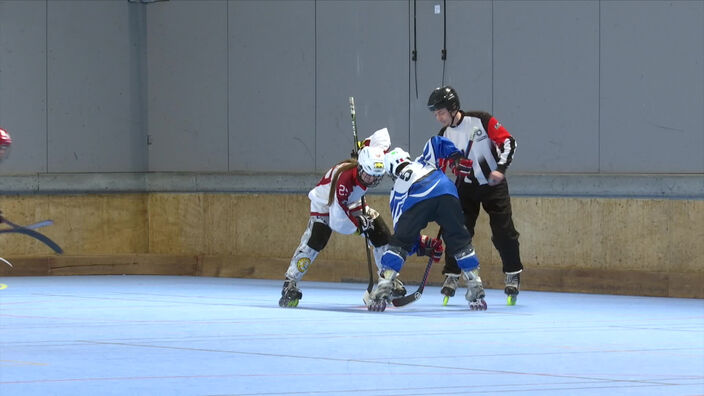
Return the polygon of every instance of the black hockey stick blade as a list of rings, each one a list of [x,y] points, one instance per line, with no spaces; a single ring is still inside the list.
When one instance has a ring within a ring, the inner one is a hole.
[[[0,230],[0,233],[18,233],[26,235],[35,238],[49,247],[55,252],[59,254],[63,254],[63,249],[57,244],[52,240],[43,234],[26,227],[21,226],[12,222],[1,216],[0,217],[0,223],[4,223],[8,224],[11,228],[10,229]],[[53,222],[51,220],[46,220]]]
[[[407,305],[416,301],[420,299],[422,295],[422,290],[419,289],[419,290],[411,294],[409,294],[405,296],[394,299],[392,299],[392,302],[393,306],[397,307],[401,307]]]
[[[35,238],[49,247],[55,252],[59,254],[63,254],[63,249],[57,244],[52,240],[43,234],[33,230],[27,228],[21,227],[14,228],[1,230],[0,229],[0,233],[18,233],[26,235]]]

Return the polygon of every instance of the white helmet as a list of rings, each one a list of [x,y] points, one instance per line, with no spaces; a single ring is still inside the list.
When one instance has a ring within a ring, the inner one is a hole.
[[[399,147],[396,147],[385,155],[384,160],[384,166],[385,170],[388,174],[394,178],[398,176],[394,172],[396,172],[400,164],[410,162],[410,155],[406,151]]]
[[[361,149],[358,154],[358,158],[359,168],[363,174],[360,174],[360,180],[367,186],[375,186],[379,184],[385,174],[384,161],[385,156],[384,151],[381,147],[376,147],[368,146]]]

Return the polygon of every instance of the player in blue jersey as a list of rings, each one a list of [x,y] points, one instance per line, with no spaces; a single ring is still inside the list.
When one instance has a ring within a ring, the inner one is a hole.
[[[437,242],[428,240],[419,233],[431,222],[437,222],[442,228],[442,236],[447,246],[447,254],[455,258],[467,281],[467,289],[466,298],[471,310],[486,310],[485,294],[479,272],[479,262],[474,251],[469,233],[463,221],[462,211],[455,185],[440,169],[440,162],[448,161],[454,172],[464,178],[471,170],[471,160],[462,157],[461,153],[449,139],[439,136],[433,136],[425,145],[422,155],[412,162],[408,153],[400,148],[396,148],[387,153],[384,160],[386,173],[395,181],[390,196],[390,205],[393,222],[394,232],[390,238],[388,248],[381,258],[381,269],[376,288],[372,291],[370,301],[366,304],[370,311],[383,311],[390,300],[393,282],[410,254],[423,254],[428,245],[435,247]]]

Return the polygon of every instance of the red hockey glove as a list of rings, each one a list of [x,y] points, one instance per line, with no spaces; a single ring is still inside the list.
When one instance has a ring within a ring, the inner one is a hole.
[[[421,235],[420,246],[420,252],[424,252],[421,254],[429,257],[432,257],[433,262],[438,263],[442,256],[444,248],[441,239],[435,239],[430,237],[426,235]]]
[[[444,174],[448,165],[448,164],[452,162],[452,160],[444,158],[439,158],[438,161],[438,169],[440,169]]]
[[[462,178],[472,175],[473,171],[472,164],[473,166],[473,160],[466,158],[461,158],[456,161],[450,163],[451,170],[457,177]]]

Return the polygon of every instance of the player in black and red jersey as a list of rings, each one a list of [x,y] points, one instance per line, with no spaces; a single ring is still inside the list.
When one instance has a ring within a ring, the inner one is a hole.
[[[473,161],[472,172],[458,183],[458,191],[464,215],[466,226],[473,237],[481,205],[489,216],[493,243],[500,255],[505,275],[505,291],[508,305],[514,305],[519,291],[521,273],[523,269],[519,249],[519,234],[514,226],[508,185],[505,174],[512,161],[516,148],[516,141],[503,125],[489,113],[480,111],[461,111],[459,97],[455,89],[449,86],[435,88],[430,95],[427,106],[442,127],[438,134],[451,140],[457,148],[463,151],[463,155]],[[452,256],[447,255],[443,272],[446,278],[441,291],[444,295],[444,305],[454,294],[459,282],[460,270]]]

